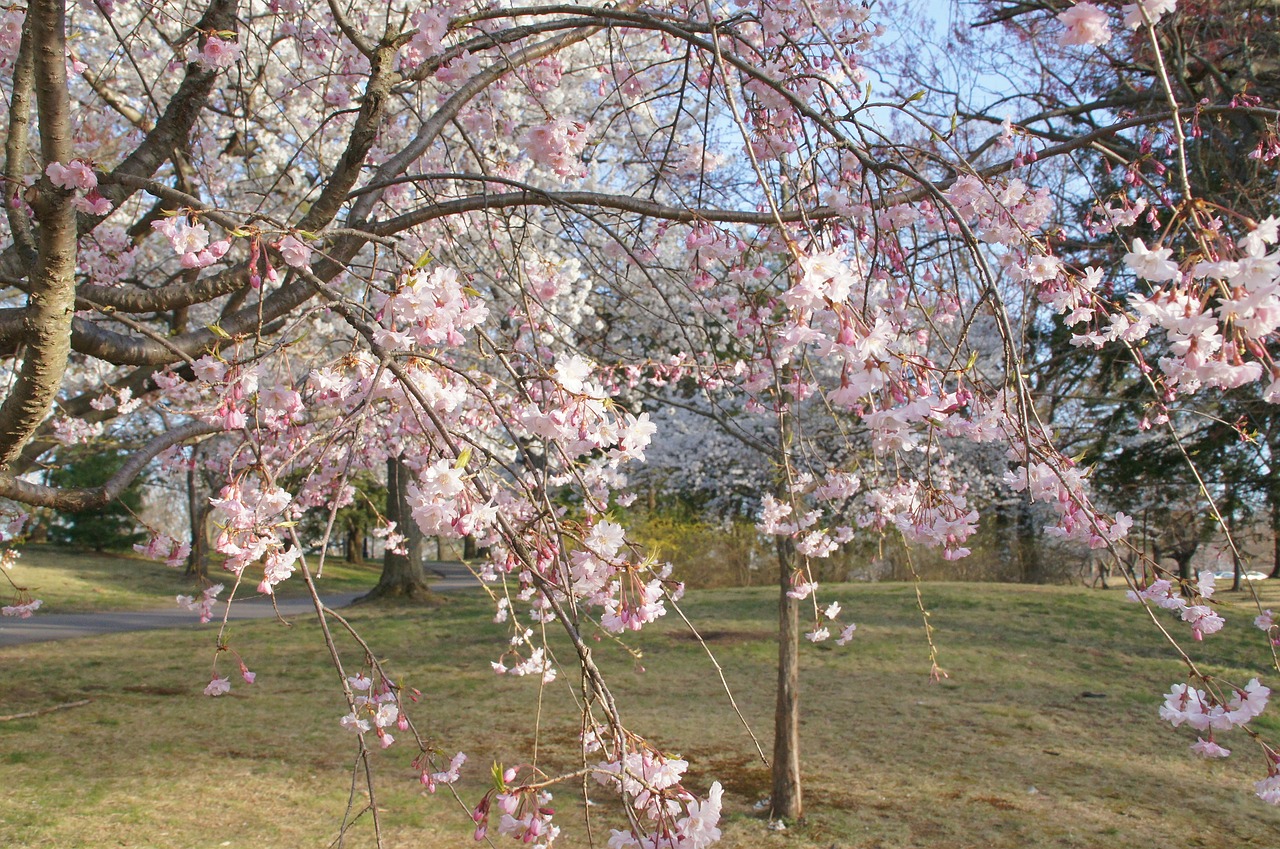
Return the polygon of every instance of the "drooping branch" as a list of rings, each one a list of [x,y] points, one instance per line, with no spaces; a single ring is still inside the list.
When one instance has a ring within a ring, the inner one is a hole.
[[[87,423],[107,422],[120,416],[120,409],[117,405],[106,409],[95,408],[92,403],[104,396],[127,390],[136,398],[155,388],[152,378],[156,371],[155,367],[141,367],[130,372],[122,378],[75,397],[58,401],[58,409],[63,415],[83,420]],[[60,444],[54,436],[53,419],[46,419],[24,447],[19,457],[10,464],[10,473],[16,476],[31,470],[42,455]]]
[[[120,496],[154,458],[170,447],[201,436],[222,432],[223,425],[197,421],[168,431],[154,438],[140,450],[131,456],[106,483],[95,487],[64,489],[31,482],[6,473],[0,473],[0,496],[26,504],[72,512],[101,508]]]
[[[391,235],[430,221],[449,216],[471,212],[534,206],[594,207],[638,214],[653,218],[686,223],[699,222],[733,223],[769,226],[776,223],[777,217],[772,214],[753,211],[706,208],[684,208],[660,203],[633,196],[586,191],[556,192],[530,188],[521,191],[478,195],[439,202],[379,223],[370,229],[380,235]],[[829,219],[839,215],[835,210],[825,206],[811,209],[781,212],[783,222]]]

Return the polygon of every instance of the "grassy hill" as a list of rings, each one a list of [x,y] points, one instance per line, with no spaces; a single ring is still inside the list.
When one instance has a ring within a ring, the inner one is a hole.
[[[1236,753],[1226,761],[1205,762],[1187,752],[1195,734],[1159,721],[1156,711],[1171,683],[1185,680],[1183,668],[1143,610],[1115,591],[1000,585],[924,584],[922,590],[945,678],[934,683],[915,590],[910,585],[845,585],[825,588],[824,601],[839,600],[860,627],[850,646],[804,646],[802,684],[806,820],[781,832],[769,831],[752,806],[768,793],[768,772],[724,694],[705,650],[713,652],[744,716],[767,753],[770,747],[776,598],[768,589],[693,592],[682,607],[705,638],[705,647],[672,615],[622,647],[607,637],[592,644],[630,727],[693,762],[687,785],[701,793],[715,779],[726,786],[726,847],[899,847],[1271,847],[1280,842],[1280,812],[1255,799],[1251,784],[1267,772],[1256,745],[1238,731],[1219,738]],[[0,714],[13,714],[89,698],[89,705],[0,723],[0,767],[8,797],[0,813],[0,845],[31,847],[292,847],[329,845],[347,807],[355,745],[337,721],[346,711],[316,624],[301,621],[291,627],[265,622],[233,624],[227,642],[259,676],[252,687],[234,679],[232,694],[214,700],[202,696],[216,648],[208,634],[145,633],[0,650]],[[488,665],[505,649],[507,633],[476,593],[429,608],[354,609],[346,614],[393,673],[423,694],[410,715],[448,756],[459,749],[471,755],[457,791],[470,806],[484,793],[490,763],[537,764],[549,772],[576,767],[580,717],[570,668],[545,689],[529,678],[494,677]],[[425,795],[408,764],[414,752],[398,745],[376,753],[378,798],[389,847],[472,846],[468,813],[447,791]],[[1203,667],[1242,683],[1255,674],[1274,687],[1277,678],[1244,596],[1225,599],[1226,630],[1188,649]],[[579,784],[555,792],[563,847],[588,846]],[[620,821],[614,807],[592,781],[591,827],[600,846]],[[1280,740],[1279,704],[1254,723],[1272,741]],[[360,668],[364,653],[339,633],[349,672]],[[374,845],[363,821],[344,846]],[[221,657],[218,670],[234,674],[236,657]],[[1160,620],[1181,636],[1186,627],[1162,613]],[[560,659],[571,660],[564,640],[552,640]],[[1263,591],[1280,610],[1279,586]]]
[[[183,577],[182,569],[169,568],[161,562],[130,554],[80,551],[48,545],[29,545],[21,548],[17,564],[10,574],[14,583],[27,588],[32,596],[43,601],[42,613],[79,613],[120,610],[144,610],[173,606],[176,594],[199,595],[200,589],[193,579]],[[346,563],[339,557],[329,557],[319,584],[322,592],[337,593],[369,590],[377,583],[380,567],[378,563],[359,566]],[[251,567],[246,571],[241,596],[254,594],[262,575]],[[214,565],[210,571],[210,580],[231,586],[235,576]],[[299,581],[288,581],[280,586],[279,593],[285,597],[305,592],[305,586]],[[13,590],[6,581],[0,580],[0,600],[7,605]]]

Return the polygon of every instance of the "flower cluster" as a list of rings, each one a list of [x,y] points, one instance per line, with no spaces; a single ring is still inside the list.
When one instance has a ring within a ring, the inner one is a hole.
[[[464,339],[463,333],[484,323],[488,317],[488,308],[477,298],[467,293],[467,283],[454,268],[439,266],[430,270],[420,269],[413,270],[399,277],[393,294],[375,297],[374,304],[381,323],[376,339],[379,344],[393,350],[408,350],[414,343],[426,349],[461,345]]]
[[[592,129],[590,125],[572,121],[564,118],[555,118],[529,129],[521,139],[523,147],[534,162],[551,168],[553,172],[562,177],[579,176],[585,171],[581,156],[587,144]]]
[[[1200,573],[1192,600],[1200,603],[1193,603],[1175,589],[1174,583],[1167,579],[1158,579],[1142,590],[1129,590],[1126,595],[1130,601],[1142,603],[1149,602],[1164,609],[1180,612],[1182,619],[1190,624],[1194,638],[1201,641],[1206,636],[1218,632],[1226,623],[1206,602],[1214,595],[1214,574],[1206,571]]]
[[[424,754],[415,763],[415,767],[420,769],[420,780],[429,793],[435,793],[439,784],[449,785],[455,783],[459,779],[461,767],[465,764],[467,757],[464,753],[458,752],[451,760],[449,765],[445,770],[433,772],[423,767],[426,762]]]
[[[203,690],[204,694],[211,697],[218,697],[231,691],[230,677],[225,676],[218,676],[215,671],[209,683]],[[249,670],[242,660],[239,664],[239,672],[243,680],[250,685],[256,681],[256,673]]]
[[[223,567],[239,576],[246,566],[257,561],[263,561],[263,579],[257,588],[259,592],[270,594],[275,586],[291,576],[301,555],[300,549],[282,540],[280,534],[292,497],[281,488],[259,484],[256,478],[247,477],[223,488],[218,497],[209,501],[222,519],[222,530],[215,540],[214,549],[226,556]]]
[[[1141,0],[1135,4],[1126,4],[1121,8],[1124,15],[1124,25],[1130,29],[1137,29],[1148,23],[1155,25],[1166,15],[1176,11],[1177,0]]]
[[[206,37],[204,44],[198,48],[193,45],[188,56],[188,61],[198,66],[206,72],[216,72],[233,66],[241,55],[241,45],[235,41],[222,38],[217,35],[211,34]]]
[[[154,230],[167,237],[183,268],[192,269],[203,268],[213,264],[222,258],[230,248],[230,239],[211,241],[211,236],[204,224],[198,221],[191,221],[188,215],[179,214],[154,220],[151,225]]]
[[[31,599],[25,602],[0,607],[0,615],[26,619],[31,617],[43,604],[42,599]]]
[[[176,603],[181,609],[198,611],[200,616],[200,623],[206,623],[212,620],[213,614],[213,605],[224,588],[223,584],[218,583],[208,586],[203,590],[199,599],[189,595],[176,595]]]
[[[605,728],[595,727],[584,737],[584,751],[613,750],[619,757],[594,765],[592,772],[597,782],[614,790],[643,817],[642,828],[625,831],[613,830],[609,842],[614,849],[658,849],[671,846],[686,849],[701,849],[720,839],[719,823],[722,801],[722,788],[718,781],[713,783],[704,802],[685,789],[680,782],[689,765],[682,757],[665,755],[635,739],[624,751],[618,752]]]
[[[111,212],[111,203],[99,194],[97,177],[90,164],[83,160],[77,159],[65,164],[51,161],[44,172],[54,186],[75,192],[72,202],[76,209],[89,215],[104,216]]]
[[[1108,14],[1091,3],[1083,1],[1058,14],[1056,19],[1068,28],[1059,39],[1062,45],[1105,45],[1111,38]]]
[[[159,533],[152,533],[145,544],[134,544],[133,549],[144,556],[150,558],[164,561],[166,566],[173,568],[182,566],[190,554],[192,548],[188,542],[181,542],[165,534]]]
[[[1232,694],[1230,700],[1224,703],[1213,694],[1186,684],[1173,684],[1159,711],[1160,717],[1177,727],[1183,724],[1200,732],[1208,732],[1208,739],[1200,738],[1191,747],[1193,752],[1205,757],[1228,757],[1231,751],[1218,745],[1213,736],[1213,731],[1224,731],[1246,724],[1264,711],[1271,691],[1255,678],[1249,681],[1243,689],[1236,689]]]
[[[551,822],[555,812],[550,806],[552,794],[541,787],[515,784],[520,771],[513,767],[503,770],[495,764],[494,771],[494,788],[483,797],[471,815],[476,825],[474,836],[477,841],[484,840],[488,833],[491,815],[496,810],[499,814],[497,833],[533,846],[533,849],[546,849],[551,846],[560,833],[560,828]]]
[[[402,731],[409,729],[408,719],[400,710],[397,690],[393,684],[385,679],[380,679],[376,686],[374,680],[361,674],[346,679],[351,692],[352,711],[340,719],[341,726],[359,734],[374,731],[383,749],[394,744],[394,738],[388,730],[393,726]]]
[[[534,645],[532,641],[533,633],[532,629],[524,629],[510,638],[510,648],[499,660],[491,662],[491,667],[496,674],[520,677],[531,675],[539,676],[544,684],[555,680],[557,674],[555,667],[548,656],[544,647]],[[521,646],[528,647],[529,653],[527,657],[520,655]],[[514,657],[516,661],[510,666],[506,665],[509,656]]]

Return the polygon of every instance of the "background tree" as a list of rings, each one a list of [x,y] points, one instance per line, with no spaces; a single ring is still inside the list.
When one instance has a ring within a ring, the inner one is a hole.
[[[115,500],[92,512],[57,513],[50,525],[49,536],[53,542],[99,551],[128,549],[145,538],[146,534],[140,531],[137,517],[142,509],[142,478],[135,479]],[[59,464],[48,473],[53,485],[71,489],[101,486],[118,472],[125,458],[118,454],[96,450],[63,450]]]
[[[382,571],[377,586],[361,599],[365,601],[382,598],[402,598],[421,600],[430,597],[424,566],[424,537],[413,517],[409,490],[412,473],[403,456],[387,460],[386,509],[387,523],[393,528],[387,537]]]

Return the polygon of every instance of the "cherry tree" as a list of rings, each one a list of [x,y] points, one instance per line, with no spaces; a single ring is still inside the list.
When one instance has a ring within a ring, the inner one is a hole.
[[[805,618],[808,641],[850,642],[855,626],[821,598],[816,564],[860,533],[890,533],[961,559],[980,518],[952,459],[960,445],[999,445],[1009,459],[1004,482],[1050,512],[1049,532],[1091,547],[1124,547],[1131,518],[1094,502],[1086,470],[1065,453],[1039,415],[1018,327],[1042,303],[1088,348],[1112,346],[1138,358],[1148,337],[1165,339],[1168,357],[1144,373],[1159,404],[1255,383],[1267,404],[1280,399],[1280,373],[1272,359],[1280,259],[1276,219],[1234,217],[1182,203],[1149,211],[1187,240],[1128,239],[1123,267],[1151,286],[1121,299],[1098,268],[1072,266],[1057,251],[1047,164],[1136,127],[1162,128],[1180,168],[1193,109],[1166,84],[1160,110],[1036,145],[1007,128],[968,148],[904,99],[877,93],[866,70],[883,28],[872,9],[846,0],[739,0],[733,4],[421,4],[260,0],[172,3],[36,0],[4,14],[0,42],[7,110],[3,276],[10,288],[0,321],[8,374],[0,415],[0,494],[16,504],[90,510],[112,501],[150,463],[185,469],[189,443],[223,484],[211,500],[231,596],[303,580],[328,634],[333,624],[315,593],[316,570],[296,522],[304,511],[350,504],[358,477],[393,468],[396,509],[378,531],[393,551],[411,548],[417,534],[472,539],[488,553],[479,570],[513,636],[494,672],[549,681],[561,674],[531,625],[557,624],[570,641],[581,687],[584,772],[553,777],[527,767],[503,769],[473,811],[478,830],[547,846],[558,834],[549,799],[558,782],[585,776],[626,803],[610,845],[704,847],[719,837],[720,785],[700,797],[681,780],[688,764],[628,726],[587,640],[597,631],[624,636],[669,613],[684,592],[678,576],[629,541],[620,511],[635,498],[627,477],[659,434],[646,405],[675,403],[674,388],[709,409],[759,416],[776,473],[760,499],[759,530],[776,538],[782,569],[784,653]],[[352,660],[325,639],[363,772],[375,747],[404,749],[427,787],[455,781],[465,759],[432,748],[394,675],[371,647]],[[1188,676],[1166,695],[1164,718],[1208,733],[1196,751],[1220,755],[1213,733],[1246,725],[1266,707],[1267,687],[1208,676],[1184,653]],[[60,489],[39,473],[54,447],[106,436],[133,448],[118,472],[99,488]],[[1153,610],[1174,609],[1196,640],[1220,629],[1209,582],[1178,584],[1152,566],[1132,596]],[[1083,3],[1052,25],[1071,46],[1101,44],[1110,14]],[[775,814],[800,815],[798,751],[776,751]],[[206,694],[217,697],[255,677],[217,651]],[[1156,45],[1172,0],[1126,13]],[[1280,800],[1277,755],[1265,742],[1260,797]],[[184,546],[157,534],[144,549],[180,563]],[[208,617],[218,584],[185,603]],[[19,594],[5,613],[30,616],[39,601]],[[1111,226],[1132,227],[1127,205]],[[1221,105],[1272,117],[1263,106]]]

